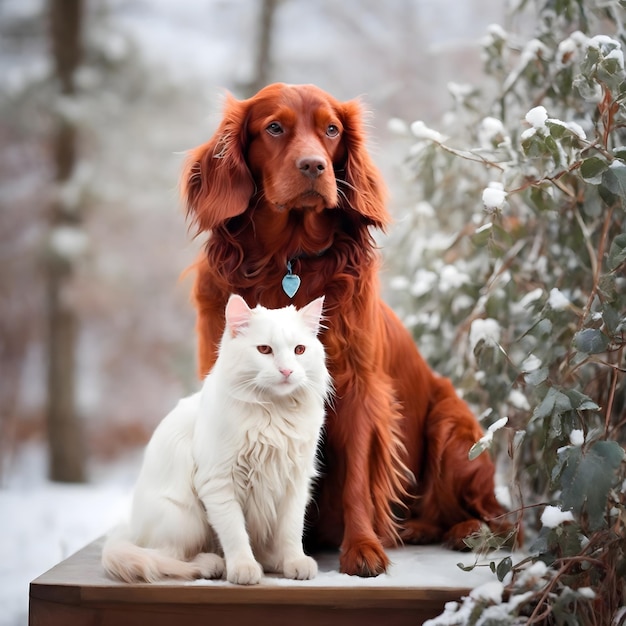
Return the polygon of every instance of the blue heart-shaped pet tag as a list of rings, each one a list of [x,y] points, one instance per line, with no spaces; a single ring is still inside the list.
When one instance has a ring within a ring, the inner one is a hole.
[[[296,293],[300,287],[301,281],[299,276],[291,273],[288,273],[283,277],[282,282],[282,287],[284,291],[289,298],[293,298]]]

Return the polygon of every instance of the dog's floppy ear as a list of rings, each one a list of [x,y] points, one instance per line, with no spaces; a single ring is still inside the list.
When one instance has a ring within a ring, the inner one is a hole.
[[[344,141],[347,153],[345,167],[342,176],[347,184],[339,185],[350,207],[362,215],[368,222],[377,227],[384,230],[390,220],[390,216],[386,208],[387,197],[385,184],[381,174],[371,158],[366,146],[366,135],[363,125],[364,114],[362,105],[359,100],[352,100],[342,104],[342,119],[344,127]]]
[[[212,138],[206,143],[192,150],[189,155],[183,170],[181,185],[182,196],[187,208],[187,214],[197,225],[200,231],[211,230],[228,219],[244,212],[247,208],[254,191],[254,183],[245,159],[246,123],[247,109],[246,102],[237,100],[231,95],[227,93],[222,121]]]

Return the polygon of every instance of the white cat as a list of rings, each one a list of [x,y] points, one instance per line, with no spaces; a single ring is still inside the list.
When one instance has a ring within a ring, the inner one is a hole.
[[[168,577],[188,579],[222,577],[225,568],[228,581],[239,584],[257,584],[265,571],[282,572],[286,578],[309,579],[317,574],[317,563],[303,552],[302,541],[305,511],[316,470],[316,451],[331,385],[323,347],[317,336],[321,323],[323,296],[298,311],[293,306],[272,310],[258,306],[251,310],[240,296],[232,295],[226,307],[226,325],[215,366],[205,380],[201,392],[181,400],[156,429],[148,445],[134,493],[129,522],[116,529],[105,542],[101,561],[107,572],[125,581],[153,581]]]

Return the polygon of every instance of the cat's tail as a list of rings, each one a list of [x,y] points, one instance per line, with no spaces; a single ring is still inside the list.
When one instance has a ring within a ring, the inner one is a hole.
[[[193,559],[189,561],[181,560],[170,556],[156,549],[138,546],[130,541],[117,537],[110,537],[105,542],[102,553],[102,564],[107,573],[126,582],[153,582],[166,578],[174,578],[186,580],[191,580],[201,578],[220,578],[225,570],[224,561],[221,556],[211,553],[200,553]]]

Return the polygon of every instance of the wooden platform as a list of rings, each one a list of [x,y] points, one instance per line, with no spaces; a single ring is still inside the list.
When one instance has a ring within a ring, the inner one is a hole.
[[[222,626],[288,626],[410,625],[416,626],[441,613],[446,602],[459,599],[477,585],[495,579],[488,568],[477,568],[471,572],[464,572],[455,565],[459,562],[473,563],[472,555],[455,553],[436,547],[408,547],[387,551],[394,564],[388,574],[369,580],[338,574],[338,554],[316,555],[321,571],[316,579],[309,581],[289,581],[277,576],[265,576],[260,585],[249,587],[236,586],[223,581],[172,582],[152,584],[127,584],[115,581],[106,576],[100,563],[101,539],[94,542],[33,581],[30,586],[29,626]]]

